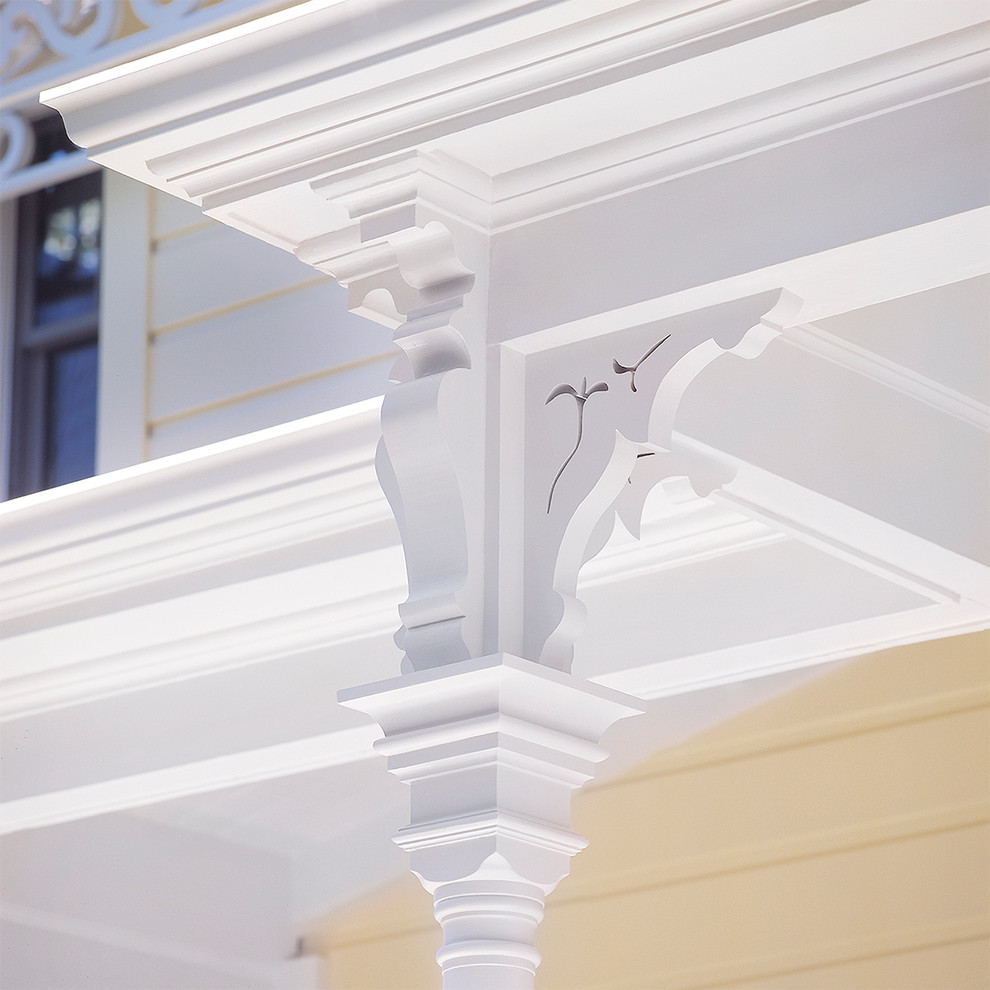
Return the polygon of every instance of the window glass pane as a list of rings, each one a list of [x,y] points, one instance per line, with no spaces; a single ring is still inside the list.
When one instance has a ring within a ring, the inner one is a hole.
[[[97,345],[94,341],[51,351],[48,356],[48,417],[47,426],[46,487],[65,484],[94,474],[97,401]]]
[[[95,312],[98,304],[101,210],[98,175],[84,177],[46,190],[40,194],[39,201],[33,321],[36,326]]]
[[[33,125],[35,144],[35,148],[32,163],[44,162],[64,155],[77,150],[77,146],[69,139],[65,131],[63,120],[59,114],[53,114],[35,121]]]

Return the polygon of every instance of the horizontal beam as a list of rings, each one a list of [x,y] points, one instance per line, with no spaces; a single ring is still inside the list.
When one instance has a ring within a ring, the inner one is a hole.
[[[990,254],[984,249],[990,234],[990,207],[983,207],[841,246],[672,293],[538,331],[507,341],[514,351],[527,355],[572,343],[596,339],[611,331],[648,323],[774,289],[784,287],[804,301],[796,322],[806,325],[877,304],[990,273]]]
[[[383,734],[376,725],[371,724],[281,744],[173,766],[6,802],[0,809],[0,835],[149,805],[176,798],[209,792],[374,758],[373,744]]]

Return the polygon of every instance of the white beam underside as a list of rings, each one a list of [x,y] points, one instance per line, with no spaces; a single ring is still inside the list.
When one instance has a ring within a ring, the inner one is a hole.
[[[985,207],[803,257],[708,284],[694,287],[530,334],[506,345],[525,355],[579,341],[593,340],[610,331],[651,323],[668,317],[750,295],[783,287],[804,300],[797,322],[805,325],[894,299],[990,273],[990,207]]]
[[[0,808],[0,835],[152,804],[180,797],[278,778],[372,758],[374,742],[382,735],[376,724],[365,726],[253,750],[236,753],[50,793],[9,801]]]

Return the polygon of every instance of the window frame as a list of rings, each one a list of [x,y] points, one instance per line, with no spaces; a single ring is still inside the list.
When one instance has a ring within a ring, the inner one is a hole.
[[[22,167],[11,175],[4,175],[2,188],[3,228],[0,238],[0,255],[3,259],[2,282],[6,298],[2,315],[4,326],[2,401],[3,420],[1,496],[9,499],[47,489],[50,386],[48,380],[50,355],[60,349],[95,342],[99,347],[103,288],[102,246],[95,307],[87,313],[36,325],[34,319],[38,213],[43,190],[94,174],[102,203],[105,193],[101,167],[85,159],[85,151],[76,151]],[[97,407],[97,435],[99,431],[99,411]],[[99,384],[97,380],[97,402],[99,406]]]

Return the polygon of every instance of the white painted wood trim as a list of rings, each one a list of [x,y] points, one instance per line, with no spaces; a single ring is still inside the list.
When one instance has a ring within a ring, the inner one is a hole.
[[[97,422],[97,473],[103,473],[143,462],[147,456],[146,433],[148,390],[148,314],[151,290],[149,276],[151,241],[149,189],[108,169],[103,174],[103,216],[99,362],[99,402]]]
[[[374,742],[382,736],[377,726],[371,724],[324,735],[221,756],[5,802],[0,808],[0,835],[153,804],[175,798],[204,793],[374,758]]]
[[[990,407],[968,396],[833,334],[813,324],[794,328],[784,337],[785,344],[828,361],[862,376],[878,382],[930,407],[985,431],[990,431]]]
[[[0,908],[0,919],[8,923],[98,944],[110,952],[119,951],[136,953],[222,973],[233,979],[242,979],[263,984],[272,984],[280,975],[280,967],[252,963],[232,955],[208,951],[188,944],[126,931],[119,927],[13,903],[4,903]],[[302,983],[295,990],[301,990]]]

